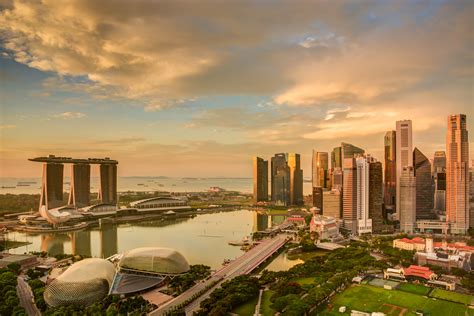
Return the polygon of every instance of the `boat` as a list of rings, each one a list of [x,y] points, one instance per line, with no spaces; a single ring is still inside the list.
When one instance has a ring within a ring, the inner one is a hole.
[[[234,246],[245,246],[250,245],[253,243],[248,239],[250,238],[246,236],[240,241],[229,241],[228,244]]]
[[[38,182],[34,181],[18,181],[18,184],[35,184]]]
[[[0,188],[5,189],[13,189],[17,187],[13,186],[3,186]]]
[[[17,185],[15,186],[20,187],[27,187],[31,185],[29,184],[27,184],[17,183]]]

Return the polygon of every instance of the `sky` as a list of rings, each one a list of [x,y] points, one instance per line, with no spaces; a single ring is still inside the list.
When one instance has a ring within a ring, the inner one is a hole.
[[[145,176],[252,177],[252,155],[268,159],[277,152],[300,152],[305,177],[311,177],[311,150],[330,151],[341,142],[348,142],[363,148],[381,161],[383,157],[383,137],[386,131],[395,129],[395,121],[410,118],[413,122],[414,145],[431,158],[436,150],[445,150],[447,115],[461,113],[468,115],[468,129],[471,133],[470,158],[474,158],[474,0],[438,1],[270,1],[90,0],[50,0],[34,1],[0,0],[0,177],[40,177],[41,166],[26,159],[50,154],[73,157],[110,157],[119,161],[119,175],[124,176]]]

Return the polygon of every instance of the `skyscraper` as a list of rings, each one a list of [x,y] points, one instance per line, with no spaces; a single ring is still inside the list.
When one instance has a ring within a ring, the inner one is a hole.
[[[415,147],[413,154],[414,170],[414,174],[416,178],[416,219],[429,219],[432,217],[432,213],[434,196],[434,185],[431,174],[431,164],[429,160],[419,149]]]
[[[117,195],[117,164],[100,164],[100,183],[99,198],[102,203],[114,205],[118,204]]]
[[[380,232],[383,227],[383,210],[382,206],[383,202],[383,186],[382,167],[382,163],[372,159],[369,164],[369,217],[372,221],[372,232]]]
[[[445,151],[436,151],[434,155],[433,164],[433,168],[431,169],[435,172],[439,172],[440,171],[444,172],[446,167],[446,155]]]
[[[77,208],[81,208],[90,204],[90,164],[80,163],[76,163],[71,165],[71,171],[70,192],[68,204],[73,205]]]
[[[355,160],[357,169],[356,176],[356,206],[357,234],[360,235],[367,233],[372,233],[372,221],[369,217],[369,170],[370,157],[357,157]]]
[[[413,163],[412,132],[412,124],[411,120],[396,121],[396,194],[397,198],[396,201],[396,217],[400,219],[400,178],[404,167],[413,167]]]
[[[262,201],[268,201],[268,161],[263,159],[259,157],[253,157],[253,186],[254,184],[253,190],[254,202],[256,203]]]
[[[329,167],[328,158],[328,152],[319,152],[313,150],[312,157],[312,186],[317,187],[328,188],[328,165]]]
[[[447,221],[450,226],[451,233],[456,234],[465,234],[469,226],[469,168],[468,164],[469,158],[468,132],[466,128],[466,115],[462,114],[450,115],[448,118],[448,125],[446,141],[446,209]]]
[[[340,147],[335,147],[331,153],[331,167],[332,169],[339,168],[342,170],[343,166],[342,165],[342,154],[341,152],[342,148]]]
[[[290,170],[290,205],[301,205],[304,203],[303,196],[303,172],[301,168],[300,155],[295,153],[288,153],[288,166]]]
[[[324,207],[323,200],[323,191],[322,187],[318,186],[312,188],[312,194],[313,206],[318,208],[319,212],[319,214],[323,214]]]
[[[356,234],[357,228],[357,175],[356,163],[355,158],[344,158],[343,181],[343,212],[344,228],[351,231],[354,234]]]
[[[322,214],[325,216],[335,217],[334,218],[339,221],[341,218],[342,208],[341,191],[337,189],[334,189],[330,191],[324,191],[323,194],[323,210]]]
[[[384,185],[384,202],[386,209],[394,210],[396,203],[396,131],[389,131],[385,133],[384,142],[384,176],[385,180]]]
[[[279,205],[287,206],[290,202],[290,169],[287,164],[287,154],[279,153],[274,155],[271,159],[271,195],[272,201]]]
[[[469,174],[470,175],[469,188],[470,196],[469,201],[470,206],[469,217],[469,226],[470,228],[474,228],[474,161],[473,159]]]
[[[341,155],[343,160],[347,158],[352,158],[356,156],[357,155],[363,155],[365,151],[364,149],[358,147],[351,144],[346,143],[342,142],[344,143],[341,143]]]
[[[343,171],[341,168],[337,167],[332,172],[332,181],[331,179],[332,185],[332,189],[338,189],[336,190],[342,191],[343,187]]]
[[[63,204],[63,177],[64,165],[60,163],[48,163],[43,164],[42,186],[40,199],[40,203],[39,208],[41,209],[43,207],[47,210],[59,207]]]
[[[434,187],[434,202],[433,208],[444,213],[446,209],[446,155],[444,151],[436,151],[434,156],[432,168],[433,173]]]
[[[415,228],[416,220],[416,180],[413,167],[404,167],[401,173],[399,180],[399,184],[400,190],[399,200],[400,231],[408,233],[413,233]]]

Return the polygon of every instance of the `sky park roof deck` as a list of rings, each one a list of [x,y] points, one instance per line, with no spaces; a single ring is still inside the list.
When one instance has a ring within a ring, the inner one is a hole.
[[[35,162],[54,163],[71,163],[75,164],[79,163],[90,164],[118,164],[118,160],[113,160],[107,157],[103,158],[89,158],[85,159],[66,157],[58,157],[54,155],[50,155],[47,157],[43,157],[31,158],[27,160]]]

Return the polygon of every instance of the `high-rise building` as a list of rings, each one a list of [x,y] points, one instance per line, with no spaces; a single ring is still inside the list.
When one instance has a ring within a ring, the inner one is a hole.
[[[382,167],[382,163],[371,159],[369,165],[369,217],[372,221],[372,232],[380,232],[383,228],[383,184]]]
[[[329,216],[334,218],[337,220],[341,220],[342,206],[341,191],[337,189],[333,189],[333,190],[323,192],[323,210],[322,214],[325,216]]]
[[[47,210],[59,207],[63,204],[63,177],[64,165],[60,163],[48,163],[43,164],[42,186],[41,190],[40,203],[39,207],[41,211],[42,206]]]
[[[344,158],[343,181],[343,212],[344,228],[350,231],[355,235],[357,231],[357,174],[356,163],[355,158]]]
[[[446,155],[445,151],[436,151],[434,155],[433,164],[432,168],[433,172],[438,172],[440,171],[445,172],[446,166]]]
[[[70,193],[69,197],[68,204],[79,208],[90,205],[90,164],[80,163],[75,163],[77,164],[72,164],[71,169]]]
[[[444,151],[436,151],[434,156],[432,168],[434,184],[434,199],[433,206],[435,210],[445,213],[446,207],[446,155]]]
[[[253,190],[254,202],[256,203],[262,201],[268,201],[268,161],[263,159],[259,157],[253,157],[253,186],[254,184]]]
[[[448,125],[446,141],[446,217],[452,234],[465,234],[468,229],[470,220],[469,219],[469,168],[468,164],[469,158],[469,153],[468,132],[466,128],[466,115],[463,114],[451,115],[448,118]]]
[[[356,230],[358,235],[361,235],[367,233],[372,233],[372,221],[369,217],[369,169],[370,157],[361,157],[363,156],[355,158],[356,168],[357,168],[356,177],[356,216],[357,226]]]
[[[413,167],[404,167],[401,174],[399,179],[400,189],[399,203],[400,203],[399,211],[400,221],[400,231],[408,233],[413,233],[415,228],[416,220],[416,180]]]
[[[288,153],[288,166],[290,169],[290,205],[301,205],[304,203],[303,196],[303,172],[301,168],[300,155],[295,153]]]
[[[319,186],[312,188],[312,196],[313,206],[319,209],[319,214],[323,214],[324,207],[323,196],[323,188]]]
[[[328,157],[328,152],[319,152],[313,150],[312,157],[312,186],[317,187],[328,188],[328,172],[329,168]]]
[[[431,174],[431,164],[429,160],[416,146],[413,152],[414,172],[416,179],[416,219],[428,219],[432,218],[432,214],[434,195],[434,185]]]
[[[335,147],[331,153],[331,167],[332,169],[339,168],[342,170],[343,166],[342,165],[342,148],[340,147]]]
[[[287,163],[287,154],[279,153],[274,155],[271,159],[271,195],[272,201],[276,203],[274,204],[288,206],[290,203],[290,169]]]
[[[402,172],[405,167],[413,167],[413,163],[412,130],[412,124],[411,120],[396,121],[396,197],[397,195],[396,204],[396,218],[400,219],[400,179]]]
[[[331,179],[332,185],[332,189],[336,189],[340,191],[343,189],[343,172],[341,168],[338,167],[333,170],[332,171],[332,181]]]
[[[470,197],[469,199],[470,203],[469,222],[469,228],[470,228],[474,229],[474,161],[473,159],[469,174],[470,176],[469,187]]]
[[[102,203],[114,205],[118,204],[117,195],[117,164],[100,164],[100,182],[99,199]]]
[[[343,160],[347,158],[352,158],[356,156],[357,155],[363,155],[365,151],[364,149],[358,147],[351,144],[346,143],[342,142],[344,143],[341,143],[341,155]]]
[[[396,203],[396,131],[389,131],[385,133],[384,142],[384,202],[386,209],[394,210]]]

